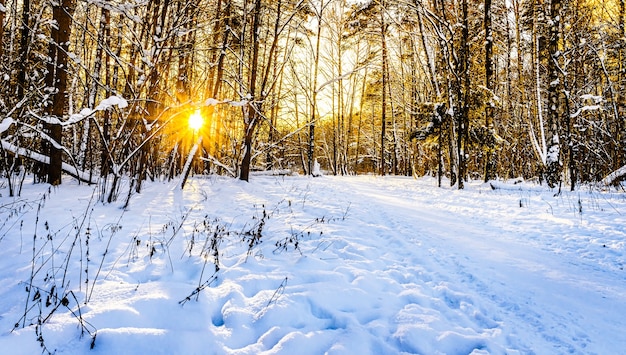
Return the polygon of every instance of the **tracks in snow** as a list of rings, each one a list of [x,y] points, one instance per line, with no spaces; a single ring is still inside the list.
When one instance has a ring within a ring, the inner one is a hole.
[[[618,334],[622,325],[626,325],[619,314],[605,314],[602,309],[624,309],[622,302],[626,300],[624,287],[620,284],[611,290],[601,287],[612,282],[605,279],[611,275],[595,271],[595,266],[544,250],[536,244],[524,243],[526,234],[511,235],[510,231],[499,227],[502,223],[487,216],[474,215],[460,206],[468,206],[467,200],[460,202],[458,206],[440,206],[434,200],[439,192],[418,191],[412,196],[394,196],[391,190],[387,195],[379,190],[386,186],[382,183],[373,194],[371,186],[351,185],[349,191],[367,198],[368,206],[354,206],[354,218],[361,218],[374,225],[390,226],[376,237],[385,238],[390,255],[402,255],[405,259],[397,265],[410,271],[420,265],[420,274],[404,287],[421,286],[420,302],[432,297],[431,307],[439,312],[439,317],[445,317],[459,325],[459,329],[437,329],[435,321],[428,324],[441,341],[430,344],[431,348],[405,347],[408,352],[448,349],[453,353],[461,353],[466,350],[485,348],[493,352],[509,352],[514,349],[526,353],[547,351],[562,353],[601,353],[605,347],[615,349],[626,344],[626,339],[601,334],[600,329],[614,328]],[[434,318],[407,303],[398,314],[396,336],[403,323],[420,322],[427,323]],[[459,199],[476,199],[482,197],[468,192],[444,191],[461,195]],[[446,342],[444,338],[450,331],[458,333],[453,341]],[[465,344],[463,349],[456,349],[451,343]],[[597,304],[597,311],[589,308],[589,302]],[[499,348],[496,344],[507,344],[507,349]],[[420,333],[412,328],[414,337]],[[377,206],[374,211],[369,206]]]

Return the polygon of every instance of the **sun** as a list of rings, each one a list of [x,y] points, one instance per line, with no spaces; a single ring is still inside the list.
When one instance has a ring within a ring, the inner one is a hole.
[[[194,113],[189,116],[188,124],[190,128],[196,131],[200,129],[203,126],[204,120],[201,114],[200,110],[196,110]]]

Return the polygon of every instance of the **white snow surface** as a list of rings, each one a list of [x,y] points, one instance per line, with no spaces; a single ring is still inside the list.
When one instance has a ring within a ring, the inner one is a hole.
[[[377,177],[332,177],[252,176],[249,183],[221,177],[191,177],[182,192],[175,181],[146,183],[142,193],[132,196],[128,209],[122,210],[123,201],[110,204],[97,203],[99,187],[80,185],[68,178],[58,189],[43,185],[25,185],[21,197],[8,198],[8,188],[0,185],[0,350],[13,354],[40,354],[43,349],[60,354],[621,354],[626,348],[626,283],[625,259],[626,194],[580,187],[578,191],[561,193],[527,182],[468,183],[465,190],[438,188],[433,178]],[[213,280],[215,256],[211,241],[216,240],[220,269]]]
[[[0,121],[0,133],[7,131],[14,122],[14,121],[11,117],[7,117]]]

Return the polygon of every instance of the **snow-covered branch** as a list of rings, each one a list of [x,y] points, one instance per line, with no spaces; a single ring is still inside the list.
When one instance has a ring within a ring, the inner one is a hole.
[[[625,165],[614,171],[605,177],[605,178],[600,182],[606,186],[609,186],[614,184],[619,180],[621,180],[626,177],[626,165]]]
[[[601,111],[602,109],[602,107],[598,105],[594,105],[592,106],[584,106],[580,108],[574,113],[569,116],[572,118],[576,118],[582,113],[588,111]]]
[[[47,156],[39,153],[13,144],[4,140],[0,140],[0,143],[3,149],[8,151],[14,154],[22,156],[36,161],[45,164],[49,164],[50,158]],[[90,184],[94,183],[90,178],[90,174],[86,172],[77,169],[76,167],[66,163],[62,163],[62,170],[66,172],[72,176]]]
[[[70,126],[87,118],[99,111],[104,111],[112,108],[116,106],[122,109],[128,107],[128,101],[121,97],[115,95],[101,101],[94,109],[84,108],[78,113],[70,115],[69,119],[65,121],[60,121],[57,117],[49,116],[40,116],[29,110],[29,114],[37,119],[50,124],[56,124],[65,127]]]
[[[210,153],[206,153],[206,157],[201,157],[200,159],[204,161],[210,162],[222,168],[229,173],[230,176],[235,177],[237,176],[237,173],[230,167],[221,162],[216,158],[211,155]]]
[[[364,69],[368,67],[367,65],[365,66],[358,67],[344,74],[338,76],[329,80],[322,84],[317,88],[315,92],[318,93],[324,88],[327,86],[344,79],[350,76],[356,72]]]

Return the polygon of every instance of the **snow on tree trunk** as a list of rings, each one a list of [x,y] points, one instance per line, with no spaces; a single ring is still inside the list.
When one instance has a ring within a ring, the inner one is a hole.
[[[188,155],[182,172],[183,176],[182,181],[181,179],[180,189],[183,190],[189,175],[193,161],[194,158],[199,148],[202,144],[203,137],[200,135],[197,141],[194,145],[190,151]]]
[[[558,133],[560,117],[563,109],[560,100],[560,91],[562,86],[559,79],[558,68],[558,64],[560,37],[560,13],[561,5],[560,0],[552,0],[550,4],[550,39],[548,44],[549,48],[548,68],[550,81],[548,91],[548,115],[547,120],[549,140],[547,145],[548,149],[546,157],[546,169],[545,176],[548,186],[554,188],[560,181],[561,166],[560,155],[560,143]]]

